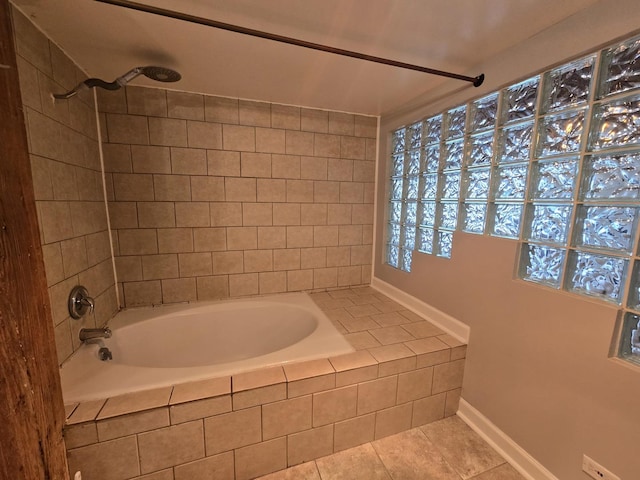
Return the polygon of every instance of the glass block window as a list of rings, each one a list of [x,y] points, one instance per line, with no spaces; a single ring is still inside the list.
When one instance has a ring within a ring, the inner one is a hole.
[[[393,132],[389,192],[387,263],[409,271],[412,250],[448,258],[452,255],[454,231],[497,236],[520,241],[518,275],[525,281],[605,301],[620,307],[622,321],[619,356],[640,364],[640,184],[640,35],[495,92]]]

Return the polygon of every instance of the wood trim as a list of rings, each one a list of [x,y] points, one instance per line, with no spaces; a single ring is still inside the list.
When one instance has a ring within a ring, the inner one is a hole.
[[[54,340],[54,334],[38,227],[26,133],[22,108],[9,4],[7,0],[0,0],[0,305],[0,479],[69,479],[62,431],[64,420],[64,410]]]

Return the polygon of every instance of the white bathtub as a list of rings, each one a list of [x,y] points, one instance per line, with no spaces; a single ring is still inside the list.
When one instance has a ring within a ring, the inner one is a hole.
[[[233,374],[266,366],[327,357],[353,351],[349,344],[306,293],[294,293],[248,299],[132,309],[122,311],[108,323],[114,336],[83,345],[61,368],[61,375],[63,395],[66,403],[106,398],[121,394],[202,379]],[[108,347],[114,356],[111,361],[99,361],[97,352],[102,345]]]

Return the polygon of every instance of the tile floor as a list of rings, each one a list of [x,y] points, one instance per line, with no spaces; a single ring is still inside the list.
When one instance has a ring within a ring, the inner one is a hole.
[[[258,480],[437,480],[525,480],[522,476],[456,415],[439,421],[324,457],[262,477]]]

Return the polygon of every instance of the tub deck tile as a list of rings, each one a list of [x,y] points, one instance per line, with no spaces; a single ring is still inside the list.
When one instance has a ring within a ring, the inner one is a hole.
[[[287,381],[283,368],[279,366],[274,367],[270,367],[237,374],[232,376],[232,392],[235,393],[258,388],[284,383]]]
[[[96,400],[94,401],[80,402],[67,420],[67,424],[70,425],[95,420],[106,401],[107,400]]]
[[[174,387],[169,404],[174,405],[187,402],[225,395],[231,394],[231,376],[220,377],[199,381],[181,384]]]
[[[166,406],[168,405],[173,387],[162,387],[162,388],[130,393],[109,398],[97,417],[100,420],[130,413]]]

